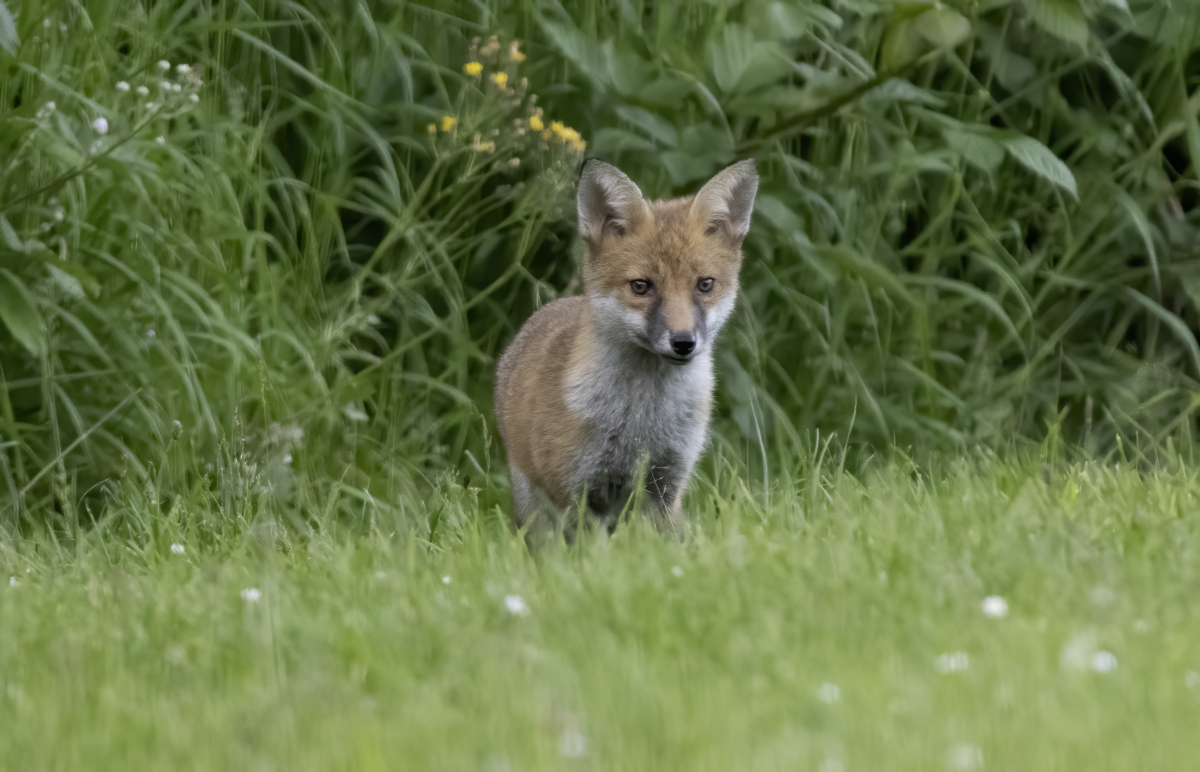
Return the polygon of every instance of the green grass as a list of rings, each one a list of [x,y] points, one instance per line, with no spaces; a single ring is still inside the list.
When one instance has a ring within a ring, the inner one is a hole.
[[[697,530],[684,545],[664,540],[644,526],[530,556],[483,492],[447,482],[430,500],[444,524],[433,539],[378,516],[369,535],[324,531],[301,539],[267,519],[213,550],[167,523],[145,544],[90,533],[70,547],[7,540],[0,565],[18,584],[0,587],[0,764],[11,769],[187,768],[192,769],[971,769],[979,753],[987,769],[1181,769],[1192,763],[1199,698],[1200,618],[1194,596],[1200,577],[1200,483],[1190,463],[1146,477],[1128,469],[1085,464],[1055,470],[1042,460],[1014,466],[983,457],[929,475],[890,465],[856,478],[828,463],[769,496],[727,471],[690,498]],[[1007,600],[1007,617],[987,618],[980,605],[991,594]],[[1116,656],[1111,673],[1092,669],[1099,651]],[[960,652],[966,669],[945,673],[945,657]],[[508,611],[507,595],[520,596],[529,614]],[[257,603],[242,599],[246,587],[262,591]]]

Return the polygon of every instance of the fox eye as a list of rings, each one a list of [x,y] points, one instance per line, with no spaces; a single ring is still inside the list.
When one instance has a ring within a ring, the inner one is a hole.
[[[713,289],[715,281],[712,277],[706,277],[700,279],[696,285],[700,292],[707,293]]]
[[[649,281],[641,279],[631,280],[630,285],[633,292],[638,295],[643,295],[647,293],[651,285]]]

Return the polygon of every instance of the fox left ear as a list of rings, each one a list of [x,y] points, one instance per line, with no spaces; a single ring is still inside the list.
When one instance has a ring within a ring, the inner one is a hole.
[[[747,159],[731,165],[713,177],[696,195],[691,210],[693,218],[708,224],[708,234],[724,230],[728,235],[740,241],[748,234],[754,201],[758,185],[757,163],[755,159]]]

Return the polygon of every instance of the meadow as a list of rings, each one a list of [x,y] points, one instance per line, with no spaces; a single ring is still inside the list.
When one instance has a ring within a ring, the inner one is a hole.
[[[0,717],[0,768],[525,769],[1111,769],[1187,767],[1200,703],[1196,442],[1200,343],[1200,4],[1141,0],[991,0],[987,2],[523,0],[362,3],[0,0]],[[664,541],[639,522],[531,555],[508,524],[509,490],[489,396],[495,358],[525,318],[545,301],[580,291],[572,190],[579,161],[596,156],[621,166],[651,197],[687,194],[731,160],[757,156],[762,177],[735,316],[721,339],[712,441],[685,503],[693,528],[682,543]]]

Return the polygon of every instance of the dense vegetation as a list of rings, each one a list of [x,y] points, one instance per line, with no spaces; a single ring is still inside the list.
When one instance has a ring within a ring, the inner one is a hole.
[[[1200,5],[1190,0],[824,0],[448,0],[444,2],[0,0],[0,717],[0,768],[818,769],[1181,768],[1192,762],[1200,672],[1195,434],[1200,388]],[[638,524],[531,557],[507,525],[508,491],[490,405],[491,371],[499,351],[538,304],[579,290],[572,193],[577,164],[587,154],[619,164],[653,197],[687,193],[734,158],[757,156],[762,177],[737,314],[720,344],[717,421],[686,505],[695,527],[684,543],[666,542]]]
[[[503,487],[488,398],[494,357],[535,305],[578,288],[571,209],[574,168],[581,151],[616,162],[655,197],[685,193],[736,156],[757,155],[763,176],[738,316],[722,347],[718,444],[757,478],[802,455],[813,431],[880,453],[896,446],[914,454],[1053,437],[1106,453],[1124,433],[1128,452],[1149,453],[1193,435],[1200,356],[1195,334],[1200,293],[1200,10],[1196,5],[1141,2],[834,3],[528,2],[400,4],[46,3],[8,0],[0,25],[0,321],[0,513],[8,527],[185,506],[196,520],[227,521],[248,513],[261,489],[302,525],[295,489],[316,489],[329,510],[349,514],[370,500],[390,505],[428,490],[440,473]]]

